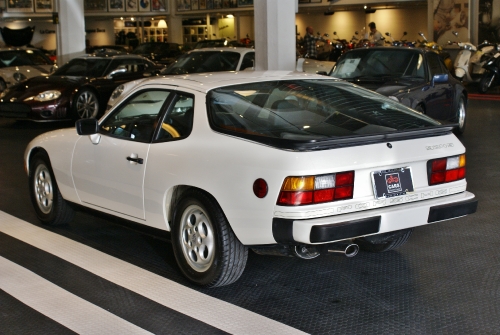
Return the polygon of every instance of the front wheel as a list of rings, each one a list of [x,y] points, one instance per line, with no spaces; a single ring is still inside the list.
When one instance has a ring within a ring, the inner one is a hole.
[[[58,225],[67,223],[73,219],[74,212],[68,203],[63,199],[56,182],[48,156],[45,152],[36,153],[30,163],[29,182],[31,199],[38,218],[43,223],[49,225]]]
[[[495,73],[493,72],[488,71],[484,73],[480,81],[479,86],[479,92],[482,93],[486,93],[487,91],[491,86],[495,78]]]
[[[87,89],[83,89],[77,93],[74,99],[73,107],[72,109],[73,113],[73,117],[77,120],[79,119],[96,118],[98,114],[99,110],[99,103],[97,95],[91,90]]]
[[[172,242],[176,260],[182,272],[188,279],[196,284],[206,287],[214,287],[227,285],[236,281],[241,275],[245,267],[248,255],[248,249],[241,244],[233,232],[222,210],[213,198],[200,190],[194,189],[186,192],[176,207],[172,229]]]
[[[360,238],[354,240],[354,242],[358,244],[361,250],[372,252],[384,252],[395,249],[401,246],[407,242],[412,233],[413,228],[408,229],[375,235],[368,236]]]

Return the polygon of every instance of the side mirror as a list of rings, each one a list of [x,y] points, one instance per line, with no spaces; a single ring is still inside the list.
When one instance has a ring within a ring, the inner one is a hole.
[[[448,82],[449,78],[448,74],[438,74],[434,75],[431,81],[431,86],[434,87],[437,82],[437,84],[441,83],[445,83]]]
[[[118,74],[125,73],[127,72],[127,69],[125,68],[118,68],[109,73],[106,77],[106,79],[111,79]]]
[[[78,135],[92,135],[97,133],[98,131],[98,120],[94,118],[90,118],[92,119],[81,119],[76,121],[75,125]]]

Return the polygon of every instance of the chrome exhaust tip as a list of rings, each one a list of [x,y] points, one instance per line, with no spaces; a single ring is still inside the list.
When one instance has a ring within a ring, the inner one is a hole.
[[[329,245],[328,252],[334,254],[342,254],[349,258],[353,257],[357,255],[359,251],[359,247],[357,244],[351,243],[334,243],[336,244]]]

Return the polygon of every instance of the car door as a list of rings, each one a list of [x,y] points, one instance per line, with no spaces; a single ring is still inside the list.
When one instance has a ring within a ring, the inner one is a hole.
[[[442,83],[434,83],[434,86],[430,85],[428,88],[426,100],[427,110],[427,114],[432,117],[441,120],[448,120],[450,115],[453,101],[453,88],[449,80]],[[443,74],[447,74],[451,76],[440,59],[438,54],[433,52],[428,52],[426,55],[430,76],[428,81],[432,81],[433,75]]]
[[[72,175],[78,195],[84,205],[105,209],[122,215],[137,219],[145,219],[143,183],[147,164],[150,145],[161,115],[173,95],[170,91],[155,89],[139,91],[119,106],[99,125],[98,140],[92,140],[88,137],[81,137],[76,145],[72,162]]]

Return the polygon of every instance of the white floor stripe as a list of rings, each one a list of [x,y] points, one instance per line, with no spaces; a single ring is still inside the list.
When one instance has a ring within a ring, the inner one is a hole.
[[[22,241],[63,259],[116,284],[135,292],[158,303],[198,320],[232,334],[305,334],[301,331],[226,302],[208,296],[192,290],[165,278],[84,245],[38,227],[0,211],[0,231]]]
[[[151,333],[110,313],[103,309],[66,291],[28,270],[0,256],[0,288],[18,300],[68,328],[80,334],[151,334]]]

